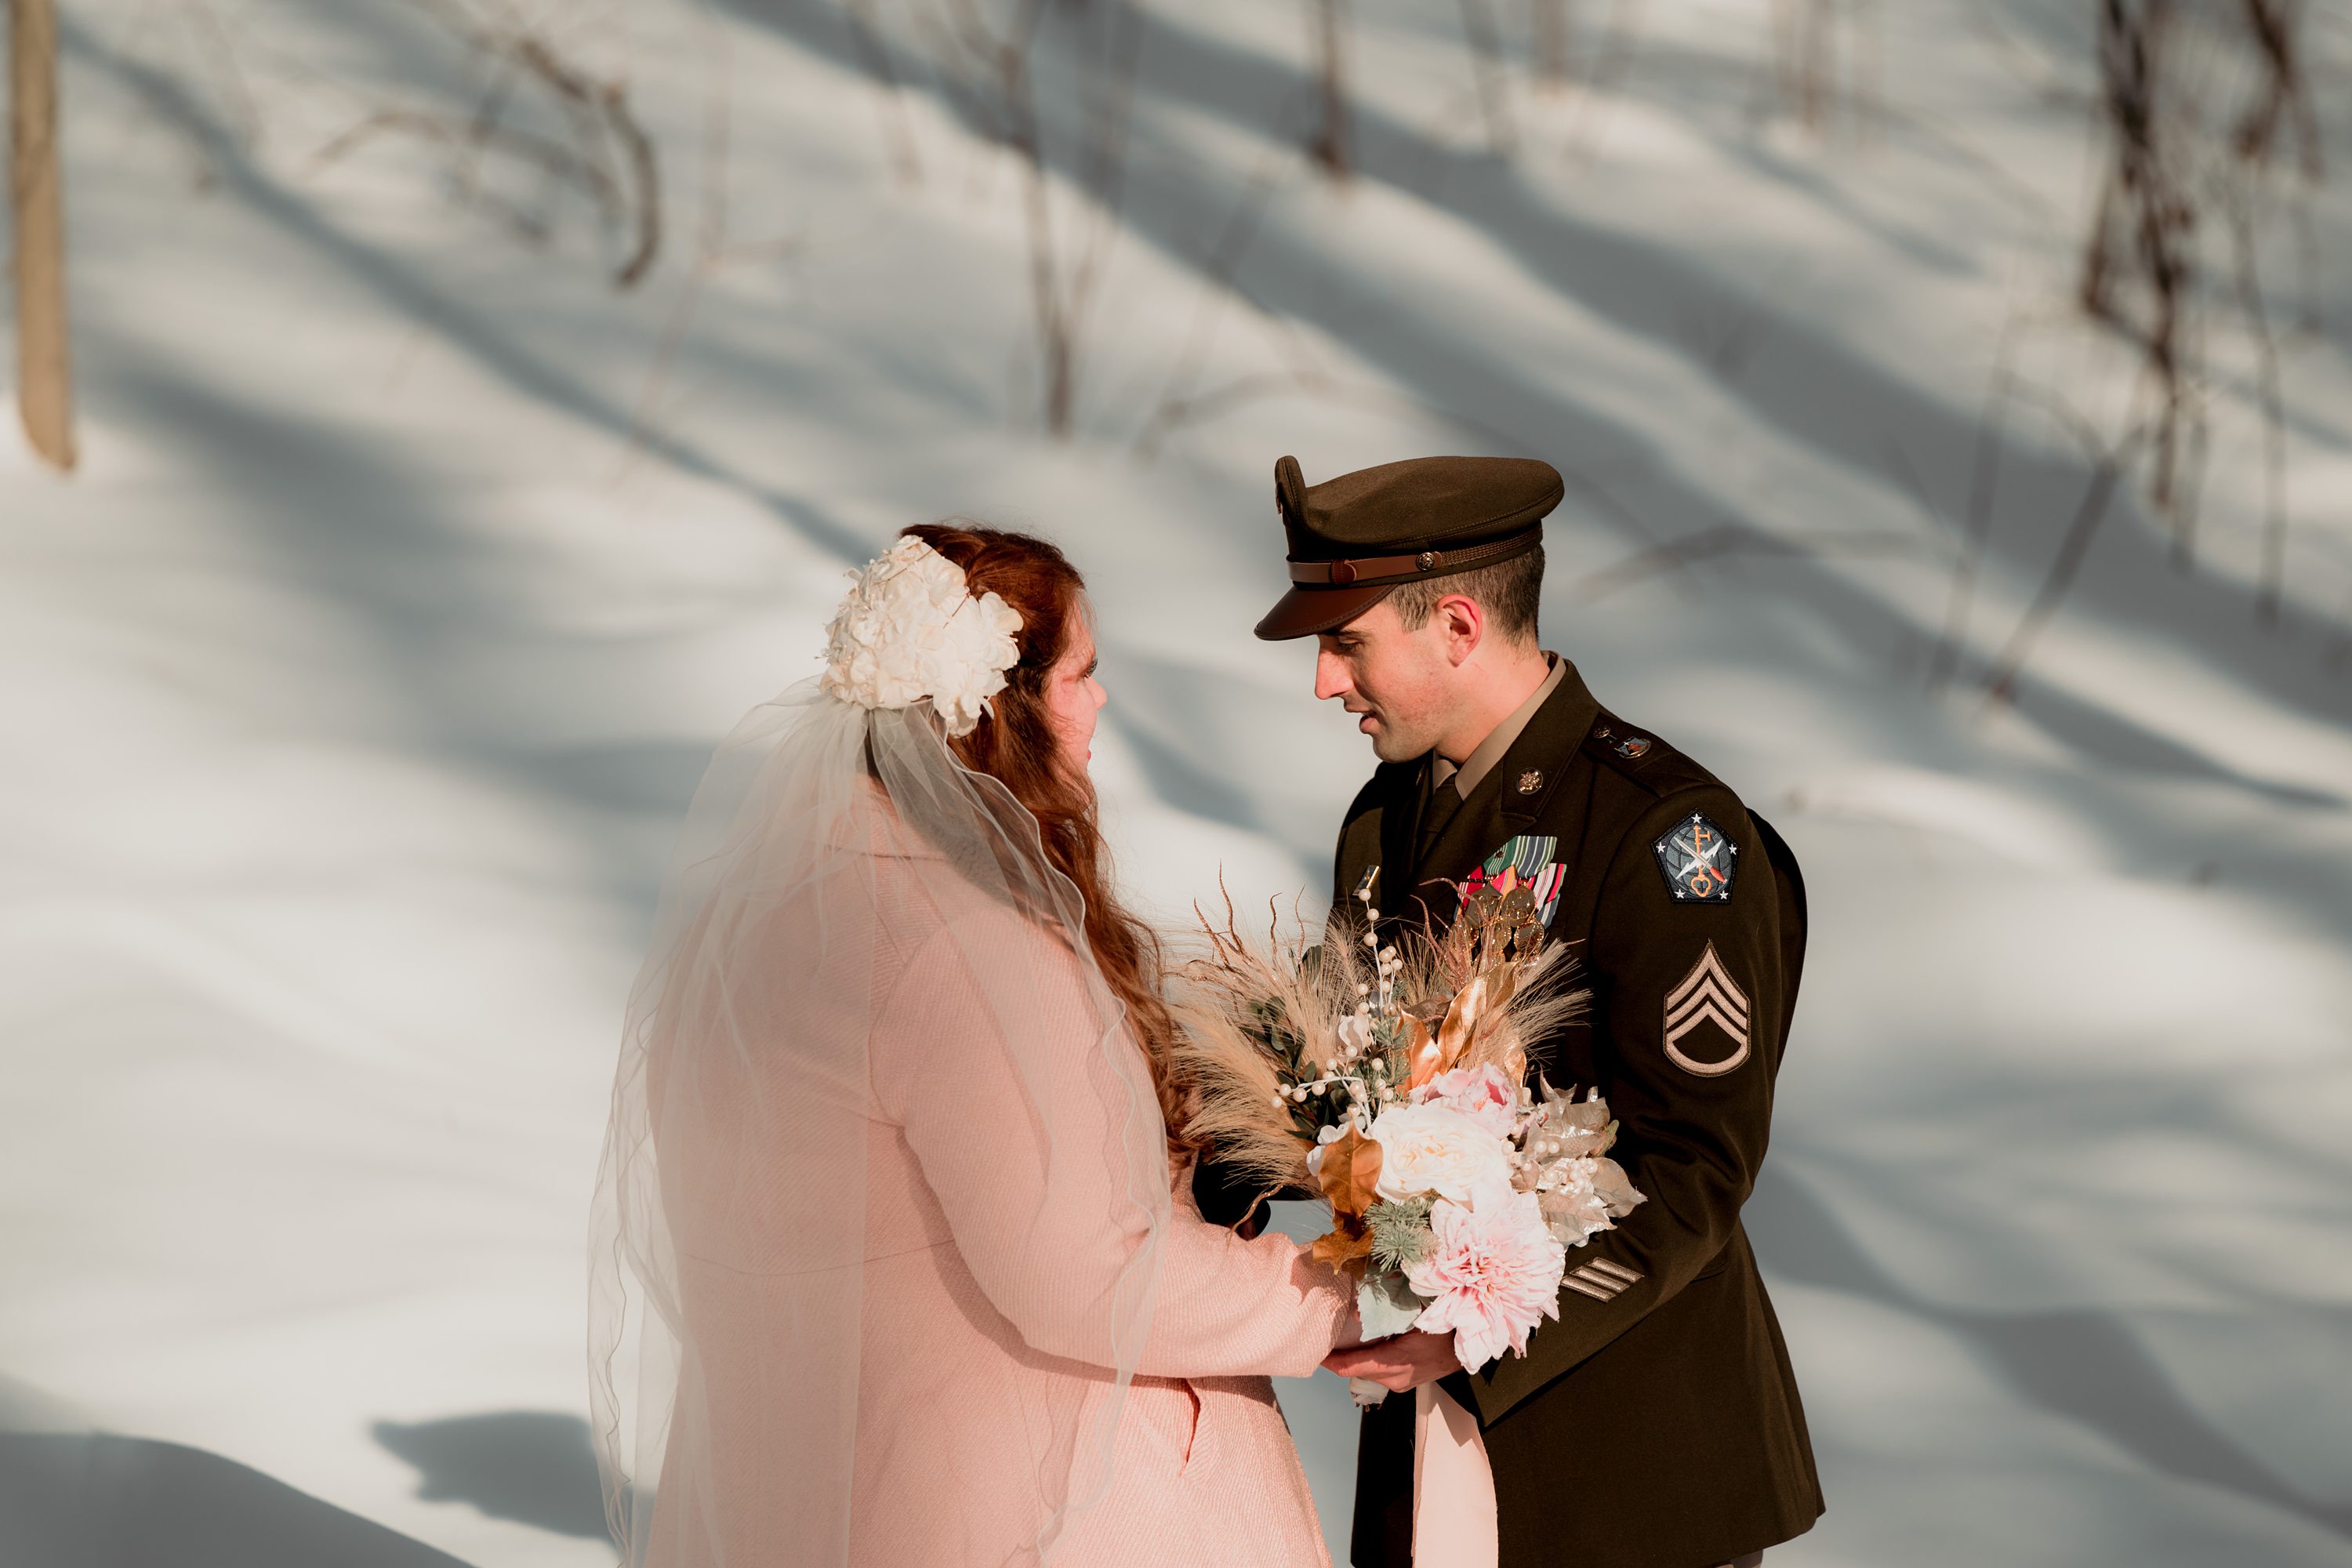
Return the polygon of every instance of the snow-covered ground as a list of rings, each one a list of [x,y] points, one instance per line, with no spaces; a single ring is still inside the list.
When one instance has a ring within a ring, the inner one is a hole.
[[[537,7],[569,56],[625,78],[664,158],[668,251],[634,294],[574,205],[537,249],[452,195],[448,161],[396,134],[321,163],[320,148],[380,108],[467,104],[442,32],[408,8],[294,0],[96,0],[66,7],[70,215],[86,468],[60,482],[0,439],[0,1508],[15,1544],[86,1524],[148,1562],[584,1564],[605,1560],[581,1415],[583,1222],[619,1016],[665,848],[710,742],[744,707],[807,672],[842,573],[907,522],[961,510],[1058,536],[1094,579],[1113,703],[1097,767],[1132,881],[1171,919],[1220,874],[1250,898],[1320,889],[1336,816],[1370,762],[1341,717],[1312,703],[1307,651],[1247,635],[1280,583],[1270,466],[1295,451],[1310,478],[1428,450],[1537,453],[1572,476],[1551,537],[1545,632],[1610,704],[1695,752],[1778,823],[1806,861],[1817,921],[1771,1160],[1749,1215],[1801,1376],[1831,1512],[1776,1564],[2352,1564],[2352,682],[2337,619],[2352,603],[2352,290],[2340,286],[2352,202],[2340,180],[2313,207],[2321,322],[2290,345],[2291,603],[2280,631],[2253,615],[2263,468],[2249,386],[2221,328],[2200,569],[2172,569],[2158,522],[2126,497],[2003,706],[1983,679],[2042,581],[2089,473],[2061,426],[2017,404],[1951,681],[1938,660],[1995,358],[2112,433],[2129,378],[2066,313],[2095,144],[2048,75],[2080,84],[2090,6],[1946,0],[1859,12],[1860,95],[1812,132],[1783,112],[1765,6],[1686,0],[1622,8],[1617,45],[1584,6],[1576,87],[1542,93],[1516,61],[1489,115],[1452,5],[1363,0],[1350,8],[1354,176],[1335,184],[1300,154],[1316,121],[1302,9],[1267,0],[1096,1],[1136,27],[1139,81],[1115,216],[1054,188],[1059,258],[1100,237],[1070,437],[1044,434],[1019,167],[915,56],[947,46],[879,6],[901,89],[881,92],[837,12],[750,0]],[[1338,1542],[1352,1461],[1345,1398],[1327,1377],[1284,1390]],[[2311,6],[2331,158],[2352,165],[2341,99],[2352,26]],[[76,1475],[136,1479],[148,1516],[74,1524]],[[483,178],[529,206],[533,193],[494,160]]]

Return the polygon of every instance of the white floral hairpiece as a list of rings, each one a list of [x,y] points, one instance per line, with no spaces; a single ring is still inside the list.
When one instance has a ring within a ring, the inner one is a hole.
[[[918,537],[906,536],[860,571],[849,573],[852,587],[830,626],[823,689],[844,700],[870,710],[904,708],[929,698],[951,738],[970,734],[989,708],[989,700],[1008,684],[1006,673],[1020,658],[1015,637],[1024,624],[1019,614],[993,591],[973,596],[962,571]]]

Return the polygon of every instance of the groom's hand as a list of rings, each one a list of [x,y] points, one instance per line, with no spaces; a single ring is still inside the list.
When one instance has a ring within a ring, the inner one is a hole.
[[[1383,1340],[1332,1352],[1321,1364],[1340,1377],[1366,1379],[1396,1393],[1407,1392],[1463,1369],[1455,1354],[1453,1335],[1412,1331]]]

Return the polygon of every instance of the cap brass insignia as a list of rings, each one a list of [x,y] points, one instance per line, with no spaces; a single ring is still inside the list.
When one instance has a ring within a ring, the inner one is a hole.
[[[1529,769],[1519,776],[1517,786],[1518,795],[1527,795],[1537,793],[1542,786],[1544,775],[1540,770]]]

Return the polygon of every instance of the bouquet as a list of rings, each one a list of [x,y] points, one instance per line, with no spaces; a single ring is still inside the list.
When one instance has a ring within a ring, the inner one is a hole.
[[[1454,1334],[1457,1359],[1474,1372],[1508,1349],[1520,1356],[1541,1318],[1555,1317],[1568,1252],[1643,1201],[1607,1152],[1617,1132],[1602,1099],[1528,1083],[1527,1045],[1579,1015],[1589,994],[1566,986],[1563,950],[1544,941],[1532,892],[1510,872],[1470,889],[1451,929],[1384,944],[1370,925],[1370,877],[1356,895],[1366,913],[1335,915],[1319,948],[1270,940],[1262,949],[1235,931],[1230,906],[1222,930],[1207,921],[1208,954],[1186,966],[1180,1062],[1194,1098],[1194,1138],[1267,1193],[1305,1185],[1328,1200],[1333,1225],[1310,1255],[1352,1278],[1367,1340],[1415,1329]],[[1383,1390],[1361,1384],[1357,1397],[1376,1402]]]

